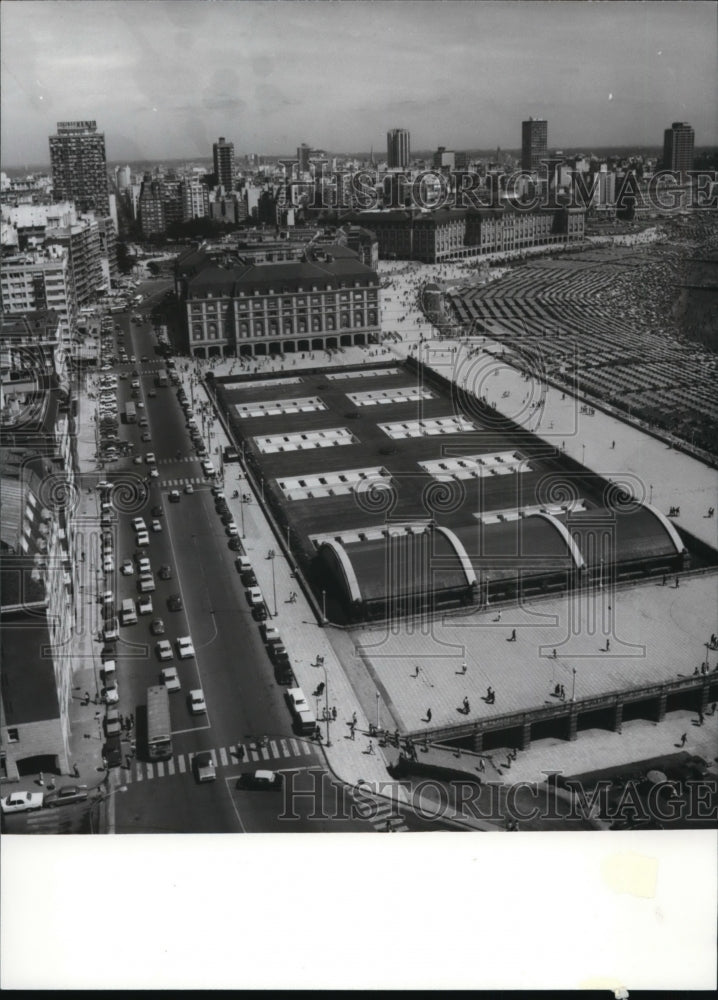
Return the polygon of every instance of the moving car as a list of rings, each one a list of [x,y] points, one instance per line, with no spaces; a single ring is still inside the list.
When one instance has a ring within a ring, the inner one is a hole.
[[[160,520],[158,519],[153,519],[151,523],[151,530],[156,533],[158,532],[162,532],[163,528]]]
[[[49,807],[55,807],[63,805],[87,800],[88,796],[88,787],[85,785],[70,785],[62,787],[54,793],[49,794],[45,796],[45,805]]]
[[[211,751],[204,751],[196,754],[193,760],[193,766],[197,782],[202,783],[216,780],[216,768]]]
[[[156,645],[155,649],[158,657],[161,662],[167,661],[173,659],[173,652],[171,644],[168,640],[160,640]]]
[[[176,640],[178,657],[181,659],[191,658],[195,657],[195,653],[191,637],[186,636],[184,637],[180,637]]]
[[[189,692],[189,706],[191,714],[201,714],[206,713],[206,705],[202,689],[194,689]]]
[[[122,564],[121,571],[123,575],[134,575],[134,565],[130,559],[125,559]]]
[[[168,580],[172,578],[172,567],[166,564],[162,564],[158,572],[158,576],[163,580]]]
[[[145,460],[147,464],[156,464],[156,456],[152,451],[146,454]]]
[[[163,620],[158,617],[151,622],[150,627],[150,631],[152,635],[161,635],[165,634],[165,626]]]
[[[184,490],[185,494],[192,494],[194,491],[192,484],[188,483],[184,486]]]
[[[138,589],[140,593],[151,593],[157,588],[154,579],[151,573],[142,573],[139,578],[138,583]]]
[[[183,606],[181,596],[178,594],[172,594],[168,599],[167,603],[170,611],[181,611]]]
[[[118,735],[107,739],[102,748],[102,755],[108,767],[111,768],[120,766],[122,762],[122,748],[120,736]]]
[[[173,489],[169,493],[169,501],[173,503],[179,503],[181,498],[178,490]]]
[[[152,467],[149,474],[151,479],[152,478],[158,478],[159,476],[159,471],[157,467]]]
[[[240,788],[262,790],[274,790],[281,789],[283,782],[283,776],[281,773],[267,770],[256,770],[256,771],[243,773],[238,780],[237,787]]]
[[[0,810],[5,814],[40,809],[43,805],[44,797],[43,793],[37,792],[16,791],[0,799]]]
[[[163,685],[171,692],[179,691],[182,688],[180,682],[176,667],[175,666],[163,668],[161,672],[161,680]]]
[[[152,614],[153,610],[153,606],[151,597],[147,595],[138,599],[138,610],[140,615],[148,614]]]
[[[152,517],[157,518],[162,517],[164,513],[163,509],[161,505],[156,505],[152,507],[151,512]]]

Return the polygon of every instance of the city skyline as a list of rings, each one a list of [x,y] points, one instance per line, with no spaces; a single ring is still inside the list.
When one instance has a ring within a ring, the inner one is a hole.
[[[2,7],[2,159],[6,167],[48,161],[48,139],[58,121],[92,118],[107,137],[107,161],[210,156],[219,135],[234,143],[236,154],[283,155],[305,141],[330,150],[382,149],[387,130],[399,126],[411,132],[413,148],[520,148],[521,122],[531,116],[550,120],[550,148],[615,145],[659,146],[671,121],[691,121],[699,147],[717,142],[715,5],[691,4],[460,3],[280,4],[281,18],[267,22],[264,2],[211,4],[154,2],[140,5],[133,0],[93,4],[86,2],[48,3],[20,0]],[[319,88],[305,81],[307,66],[320,66],[332,86]]]

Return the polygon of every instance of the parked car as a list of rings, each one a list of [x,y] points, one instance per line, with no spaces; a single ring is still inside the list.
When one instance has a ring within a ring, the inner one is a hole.
[[[44,797],[43,793],[39,792],[15,791],[0,799],[0,810],[5,814],[20,812],[38,809],[43,806]]]
[[[49,807],[55,807],[87,800],[88,796],[88,789],[87,785],[69,785],[60,787],[56,792],[45,795],[45,805]]]
[[[150,544],[149,532],[145,531],[140,531],[142,532],[138,532],[136,540],[139,545],[144,545],[146,546]]]
[[[151,573],[145,573],[140,575],[137,586],[140,593],[148,593],[153,592],[156,588],[155,580]]]
[[[116,679],[114,677],[106,678],[106,683],[102,690],[102,698],[106,704],[116,704],[119,700],[119,692]]]
[[[229,548],[234,551],[240,551],[242,546],[239,537],[230,537],[228,544]]]

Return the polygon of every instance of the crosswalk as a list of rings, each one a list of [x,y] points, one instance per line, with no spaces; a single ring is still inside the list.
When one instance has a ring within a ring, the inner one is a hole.
[[[168,464],[175,464],[179,462],[194,462],[199,464],[200,460],[196,455],[187,455],[177,458],[169,457],[157,459],[155,464],[159,465]]]
[[[260,763],[313,755],[313,747],[305,742],[291,738],[270,740],[263,747],[257,744],[233,745],[211,749],[211,753],[216,767],[226,767],[249,763]],[[191,772],[194,753],[174,755],[170,760],[148,763],[125,759],[124,764],[129,762],[131,766],[122,768],[123,781],[128,783],[154,780],[160,778]]]
[[[173,487],[184,486],[188,484],[195,485],[206,485],[206,480],[202,477],[185,477],[183,478],[160,479],[159,484],[160,487]]]

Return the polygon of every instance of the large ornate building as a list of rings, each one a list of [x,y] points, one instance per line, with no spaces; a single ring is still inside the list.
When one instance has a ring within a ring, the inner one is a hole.
[[[232,261],[218,263],[203,251],[191,251],[179,258],[177,264],[177,291],[183,301],[190,354],[199,357],[250,355],[330,349],[380,340],[379,281],[376,272],[364,264],[346,247],[323,246],[323,260],[309,260],[255,263],[236,258]]]

